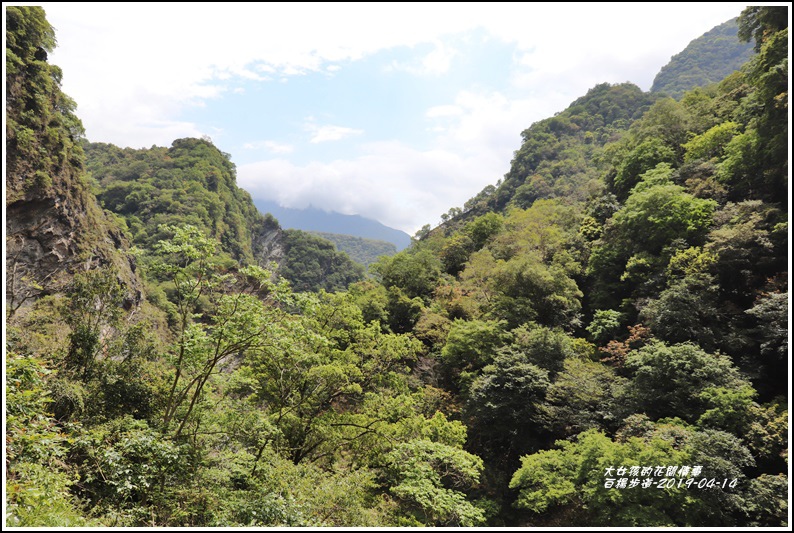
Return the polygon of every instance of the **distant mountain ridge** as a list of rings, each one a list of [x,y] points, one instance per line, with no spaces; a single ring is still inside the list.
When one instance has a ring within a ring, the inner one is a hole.
[[[346,215],[334,212],[329,212],[313,207],[302,209],[287,208],[279,206],[276,202],[254,198],[254,205],[264,214],[271,213],[278,221],[283,229],[299,229],[305,231],[339,234],[389,242],[394,244],[398,251],[405,249],[411,244],[411,237],[407,233],[384,225],[374,220],[357,215]]]

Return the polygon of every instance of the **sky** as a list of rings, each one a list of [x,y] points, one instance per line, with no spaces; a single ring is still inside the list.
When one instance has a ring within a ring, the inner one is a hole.
[[[206,136],[236,164],[238,184],[256,198],[278,201],[283,207],[315,207],[347,214],[358,214],[412,234],[426,224],[437,225],[442,215],[496,182],[509,170],[513,152],[519,148],[523,129],[562,110],[597,84],[631,82],[648,91],[657,72],[692,40],[742,12],[745,3],[569,3],[311,4],[249,3],[133,4],[43,3],[49,22],[55,27],[58,46],[48,59],[63,69],[63,90],[75,100],[89,140],[136,148],[170,145],[177,138]]]

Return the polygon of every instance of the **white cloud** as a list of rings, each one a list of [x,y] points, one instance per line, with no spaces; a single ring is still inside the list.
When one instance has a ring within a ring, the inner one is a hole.
[[[250,150],[266,150],[274,154],[286,154],[294,152],[294,146],[289,144],[276,142],[271,140],[265,140],[263,141],[256,141],[243,144],[243,149]]]
[[[136,147],[171,144],[174,139],[187,136],[222,135],[220,130],[209,131],[182,118],[188,106],[212,105],[213,101],[241,90],[240,81],[272,83],[311,72],[333,73],[342,65],[390,48],[431,49],[423,56],[399,65],[423,74],[443,75],[460,56],[448,37],[482,27],[484,35],[514,47],[514,67],[510,86],[486,89],[459,86],[454,99],[429,108],[417,129],[438,133],[424,148],[411,148],[411,138],[361,146],[358,157],[300,164],[279,158],[239,167],[240,185],[297,207],[301,203],[363,214],[409,231],[433,222],[450,207],[459,206],[486,185],[494,183],[508,170],[512,152],[519,147],[521,130],[562,109],[597,83],[631,81],[648,90],[655,72],[692,39],[743,10],[743,3],[601,3],[593,4],[509,3],[417,4],[328,4],[254,3],[194,4],[70,3],[44,3],[49,21],[55,26],[59,45],[49,59],[64,70],[64,91],[75,99],[89,139]],[[311,144],[364,135],[362,129],[307,121]],[[286,157],[292,146],[266,132],[267,141],[251,142],[249,150],[262,149]],[[331,121],[344,123],[345,117],[335,114]]]
[[[453,207],[459,207],[489,184],[494,184],[508,171],[512,154],[520,145],[520,132],[533,122],[552,115],[556,111],[541,100],[530,98],[512,100],[497,92],[478,93],[462,90],[453,103],[431,108],[425,114],[432,120],[442,119],[443,124],[433,129],[438,133],[431,148],[420,150],[396,141],[363,144],[357,157],[326,162],[315,161],[301,165],[282,159],[274,159],[238,166],[238,183],[255,197],[273,200],[287,207],[302,208],[310,206],[369,217],[412,234],[425,224],[437,225],[440,215]]]
[[[311,133],[310,143],[317,143],[341,140],[352,136],[361,135],[363,130],[340,126],[328,125],[319,126],[314,124],[310,124],[306,127]]]
[[[285,159],[272,159],[238,167],[238,183],[255,197],[274,200],[287,207],[302,208],[308,205],[349,214],[360,214],[412,234],[426,223],[437,224],[439,216],[451,207],[460,206],[485,186],[496,181],[508,169],[509,159],[493,157],[486,152],[464,154],[444,148],[418,150],[397,142],[368,143],[362,147],[362,154],[355,158],[297,165]]]
[[[430,75],[437,76],[444,74],[449,70],[454,57],[459,54],[454,48],[440,40],[435,40],[433,44],[435,48],[423,57],[410,61],[393,61],[385,67],[385,71],[403,71],[418,76]]]
[[[455,105],[439,105],[430,108],[426,111],[426,115],[428,118],[447,117],[460,115],[463,112],[461,108]]]
[[[50,58],[64,69],[64,88],[80,105],[79,111],[89,138],[133,146],[146,131],[156,143],[164,135],[156,130],[179,131],[181,136],[194,134],[197,126],[178,121],[183,107],[222,95],[235,76],[259,81],[269,76],[282,80],[344,61],[353,61],[383,49],[429,43],[435,47],[421,62],[422,70],[433,73],[445,72],[455,52],[444,40],[444,36],[481,27],[501,41],[515,43],[532,71],[516,78],[518,82],[544,94],[554,93],[560,86],[537,84],[562,80],[562,71],[573,72],[588,88],[596,82],[634,80],[647,90],[654,72],[698,34],[742,11],[743,3],[638,4],[608,3],[588,4],[493,4],[463,3],[452,9],[446,4],[384,4],[198,3],[186,8],[184,4],[88,3],[43,3],[49,19],[55,27],[60,45]],[[593,69],[608,66],[614,73],[598,71],[603,79],[596,79]],[[635,65],[654,63],[654,67],[639,73]],[[538,74],[549,69],[551,77]]]

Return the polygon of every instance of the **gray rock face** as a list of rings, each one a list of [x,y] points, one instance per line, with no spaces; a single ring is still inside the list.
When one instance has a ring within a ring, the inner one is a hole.
[[[106,218],[92,195],[79,190],[64,190],[61,195],[52,187],[28,192],[24,197],[6,206],[6,268],[7,272],[6,299],[9,310],[12,314],[38,297],[62,291],[75,272],[114,265],[120,282],[128,288],[124,307],[131,308],[142,301],[141,283],[137,276],[134,258],[126,253],[129,244],[121,231]]]
[[[283,230],[279,227],[274,227],[266,226],[259,232],[255,232],[252,236],[252,247],[255,259],[259,265],[265,268],[273,261],[281,267],[285,254],[283,243]]]

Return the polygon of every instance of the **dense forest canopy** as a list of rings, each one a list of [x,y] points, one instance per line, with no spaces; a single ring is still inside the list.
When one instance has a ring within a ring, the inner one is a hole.
[[[441,226],[421,230],[410,248],[374,259],[367,271],[321,237],[280,227],[276,220],[258,213],[248,194],[237,186],[231,158],[203,139],[177,139],[169,148],[127,149],[85,140],[71,100],[60,92],[60,71],[46,62],[56,38],[40,7],[7,7],[7,229],[16,223],[43,250],[49,245],[41,229],[69,214],[69,230],[58,235],[71,253],[6,255],[6,269],[28,267],[6,287],[6,527],[347,526],[786,526],[788,518],[788,334],[788,8],[755,6],[738,16],[738,35],[756,51],[740,69],[711,84],[671,97],[626,84],[598,84],[561,113],[527,127],[505,178],[443,216]],[[32,273],[57,256],[59,283],[46,283]],[[48,225],[36,226],[22,215],[33,206]]]

